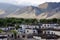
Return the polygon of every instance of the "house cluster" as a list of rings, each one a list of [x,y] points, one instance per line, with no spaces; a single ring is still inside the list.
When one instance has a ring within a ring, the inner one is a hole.
[[[50,37],[50,36],[53,37],[60,37],[60,25],[58,24],[45,24],[33,25],[21,24],[20,23],[18,30],[17,28],[17,31],[15,27],[7,27],[3,28],[1,27],[0,29],[5,30],[3,31],[8,30],[6,31],[11,30],[15,30],[19,33],[17,34],[21,36],[22,34],[23,36],[24,38],[24,34],[26,36],[27,35],[32,36],[30,35],[35,36],[39,36],[40,35],[40,37]],[[42,32],[41,33],[41,31],[42,31]],[[40,33],[41,34],[39,34],[39,33]],[[48,36],[46,36],[46,35],[47,35]]]
[[[60,31],[59,33],[60,29],[60,25],[58,24],[43,24],[39,27],[41,27],[41,29],[46,29],[42,31],[44,32],[42,33],[47,34],[55,34],[60,35]]]
[[[54,37],[55,35],[60,36],[60,31],[57,30],[54,30],[54,29],[59,29],[60,30],[60,25],[59,24],[40,24],[40,26],[39,25],[26,25],[26,24],[21,24],[21,25],[19,25],[20,28],[18,29],[18,32],[19,34],[31,35],[32,34],[33,36],[36,36],[34,34],[39,35],[39,32],[42,34],[46,36],[46,35],[52,35],[53,34]],[[40,32],[42,30],[42,32]],[[45,34],[47,34],[45,35]],[[38,30],[37,30],[38,29]],[[43,29],[44,29],[44,30]],[[48,30],[47,30],[48,29]],[[39,31],[39,32],[38,32]]]
[[[0,34],[0,40],[8,40],[8,35],[4,34]]]
[[[41,26],[41,30],[42,28],[45,29],[49,29],[47,28],[56,29],[60,29],[60,25],[58,24],[42,24]]]
[[[37,25],[26,25],[22,24],[18,26],[20,26],[20,28],[18,30],[19,33],[22,34],[34,34],[32,33],[38,34],[37,30],[35,30],[39,28],[39,26]]]
[[[14,27],[8,26],[10,27],[0,27],[0,30],[7,31],[14,30],[16,28]]]

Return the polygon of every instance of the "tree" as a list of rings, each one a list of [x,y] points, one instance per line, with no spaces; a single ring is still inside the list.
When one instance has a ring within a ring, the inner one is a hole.
[[[53,23],[57,23],[57,19],[55,18],[53,18],[52,21]]]
[[[15,28],[18,29],[19,27],[18,23]]]
[[[60,19],[57,19],[57,23],[60,24]]]
[[[17,34],[16,30],[11,30],[12,34],[13,32],[14,38],[17,38]]]
[[[45,19],[40,19],[40,23],[47,23],[47,20]]]
[[[4,31],[0,29],[0,33],[2,33]]]

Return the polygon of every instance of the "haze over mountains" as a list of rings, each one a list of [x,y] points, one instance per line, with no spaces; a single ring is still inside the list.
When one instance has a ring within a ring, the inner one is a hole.
[[[52,2],[48,2],[38,5],[38,7],[32,6],[18,6],[10,4],[8,4],[0,3],[0,18],[9,17],[22,18],[30,18],[43,19],[47,19],[56,18],[60,18],[60,3]]]
[[[20,9],[24,7],[25,6],[18,6],[10,4],[4,3],[0,3],[0,18],[3,17],[5,17],[11,13],[15,12],[17,9]],[[4,12],[4,13],[3,14],[3,12]]]

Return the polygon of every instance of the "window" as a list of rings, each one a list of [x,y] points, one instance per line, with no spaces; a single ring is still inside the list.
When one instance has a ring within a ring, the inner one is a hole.
[[[29,32],[28,29],[27,32]]]
[[[49,25],[48,26],[49,28]]]
[[[32,32],[35,33],[35,31]]]
[[[47,33],[50,34],[49,30]]]
[[[46,27],[46,23],[44,26]]]

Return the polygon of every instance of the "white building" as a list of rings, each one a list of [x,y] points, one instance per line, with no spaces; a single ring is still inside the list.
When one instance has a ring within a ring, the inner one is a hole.
[[[8,28],[4,27],[0,27],[0,29],[4,31],[8,30]]]
[[[60,28],[59,24],[42,24],[41,28],[57,28],[55,29]]]
[[[60,31],[56,31],[50,30],[46,30],[42,32],[44,33],[42,34],[55,34],[59,36],[60,36]]]
[[[29,28],[25,29],[25,34],[38,34],[37,30],[35,29],[27,29]]]
[[[37,25],[26,25],[22,24],[18,26],[22,27],[23,29],[28,28],[39,28],[39,26]]]
[[[0,29],[4,31],[13,30],[16,28],[14,27],[0,27]]]
[[[8,40],[8,35],[3,33],[0,33],[0,40]]]
[[[37,33],[37,30],[34,28],[39,28],[39,26],[37,25],[25,25],[21,24],[19,30],[18,28],[18,33],[19,31],[22,35],[22,33],[29,34],[34,32]]]

